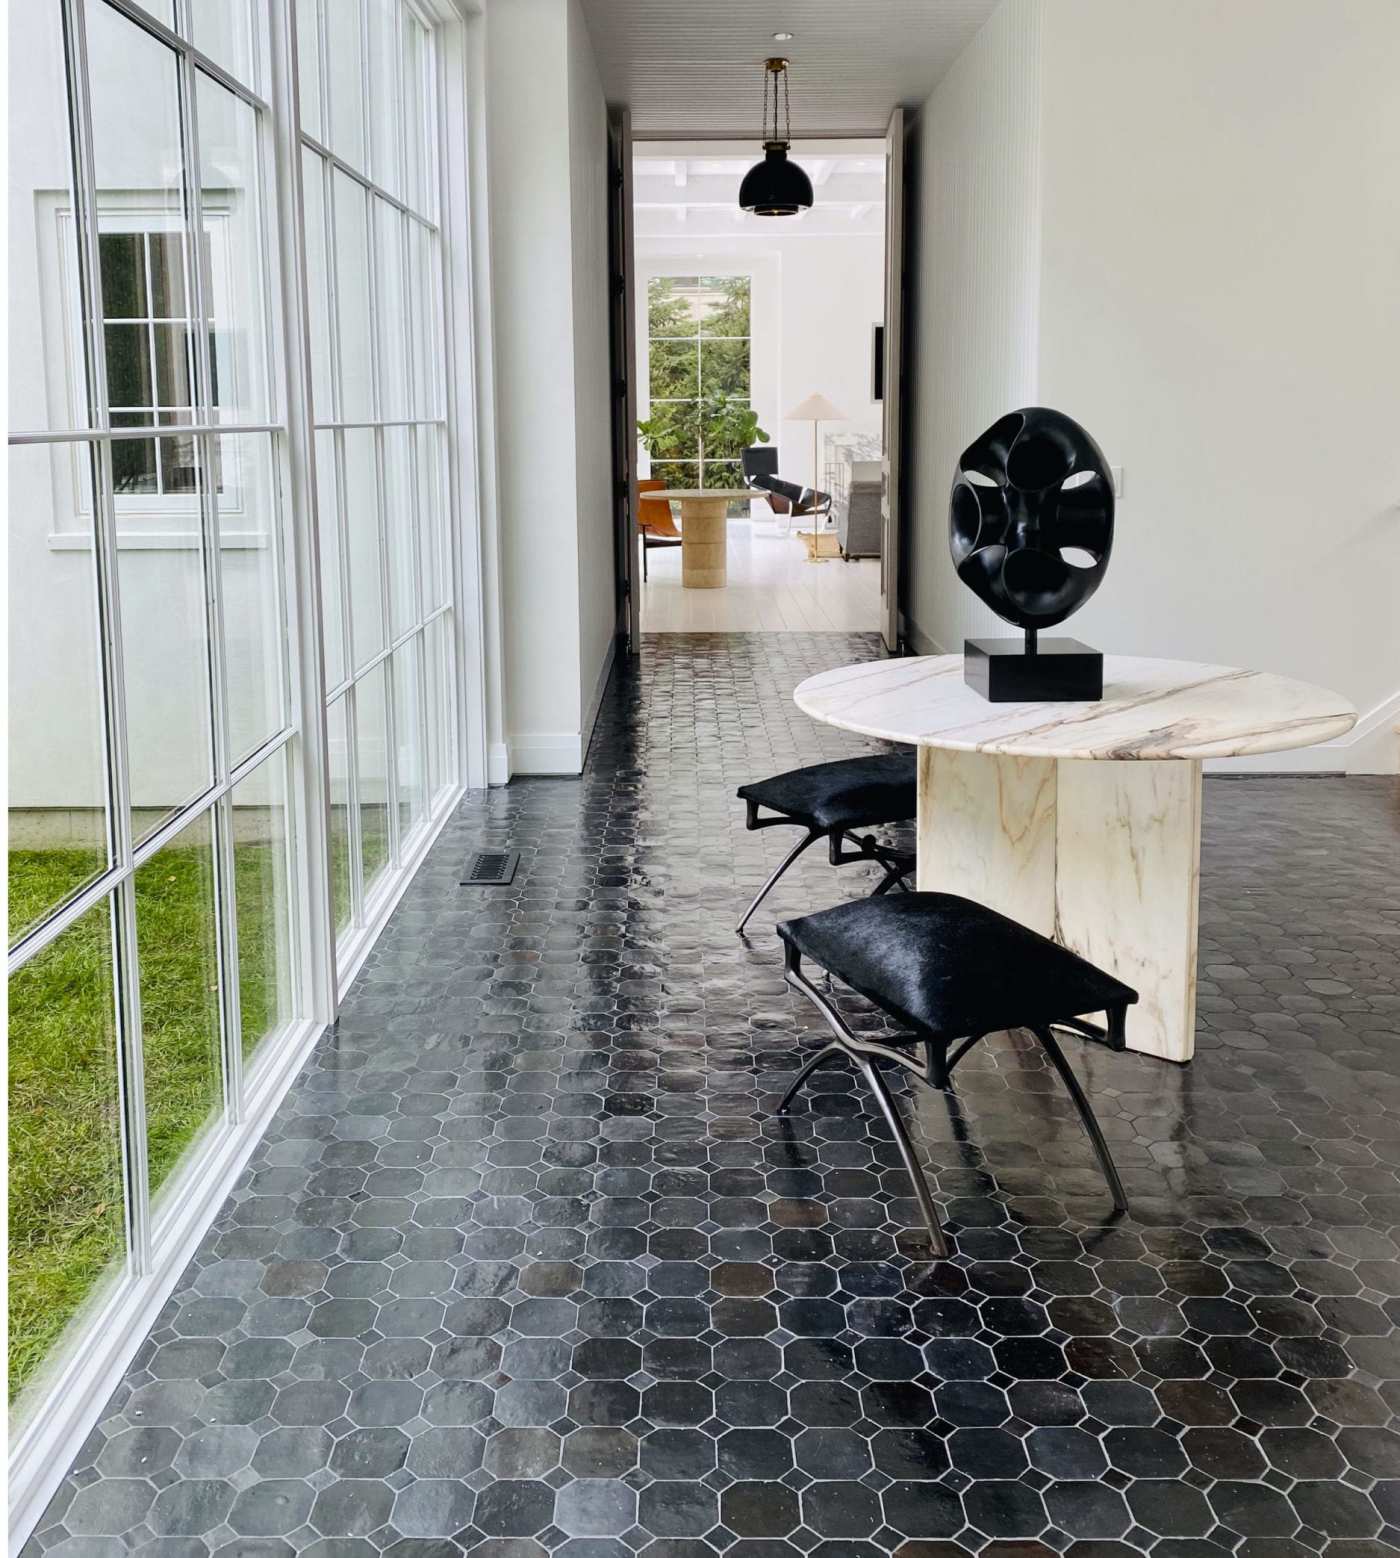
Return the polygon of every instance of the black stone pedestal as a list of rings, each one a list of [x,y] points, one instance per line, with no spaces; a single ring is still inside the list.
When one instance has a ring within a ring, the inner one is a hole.
[[[1102,653],[1072,638],[1025,639],[1018,638],[965,639],[965,682],[990,702],[1055,702],[1100,701],[1103,688]]]

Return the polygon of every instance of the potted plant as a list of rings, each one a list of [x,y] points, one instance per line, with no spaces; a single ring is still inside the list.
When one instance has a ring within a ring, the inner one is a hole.
[[[756,443],[768,443],[769,435],[759,426],[758,415],[748,403],[714,392],[692,401],[663,401],[654,406],[650,417],[637,420],[638,440],[653,459],[698,461],[701,487],[707,485],[705,466],[719,461],[732,462],[739,459],[744,449]]]

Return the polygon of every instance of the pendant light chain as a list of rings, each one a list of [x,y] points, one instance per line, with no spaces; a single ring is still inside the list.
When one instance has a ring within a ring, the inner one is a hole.
[[[788,79],[786,66],[781,72],[783,91],[783,97],[785,140],[790,143],[791,139]],[[776,81],[775,83],[775,132],[776,128]]]

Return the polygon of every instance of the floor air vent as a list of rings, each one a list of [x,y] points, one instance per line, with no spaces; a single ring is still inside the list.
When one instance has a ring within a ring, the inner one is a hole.
[[[477,851],[468,858],[460,885],[506,885],[512,881],[519,859],[519,852]]]

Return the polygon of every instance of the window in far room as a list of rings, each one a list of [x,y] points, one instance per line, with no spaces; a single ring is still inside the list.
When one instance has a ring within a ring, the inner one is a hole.
[[[751,276],[652,277],[648,285],[648,374],[651,474],[673,487],[739,489],[744,486],[740,458],[743,439],[725,423],[725,408],[749,405],[751,392]]]

